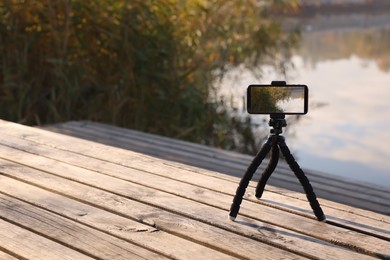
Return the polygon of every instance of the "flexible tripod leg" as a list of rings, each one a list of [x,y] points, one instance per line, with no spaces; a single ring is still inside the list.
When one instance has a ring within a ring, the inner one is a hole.
[[[279,158],[279,148],[277,143],[276,140],[273,144],[271,153],[271,157],[268,165],[262,174],[257,185],[256,189],[255,198],[260,199],[264,191],[267,182],[269,178],[275,169],[277,165]]]
[[[239,211],[241,202],[242,202],[246,189],[255,172],[259,166],[270,150],[273,144],[273,143],[277,141],[271,135],[267,140],[266,142],[250,164],[247,170],[241,180],[238,187],[230,209],[229,216],[230,220],[235,220],[236,217]]]
[[[306,196],[315,215],[319,221],[321,221],[325,222],[326,218],[322,210],[311,185],[308,179],[298,164],[295,160],[286,144],[283,136],[279,136],[279,143],[280,149],[284,157],[292,170],[300,182],[303,187],[306,194]]]

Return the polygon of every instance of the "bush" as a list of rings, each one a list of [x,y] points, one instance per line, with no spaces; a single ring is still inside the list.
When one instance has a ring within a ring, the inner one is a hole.
[[[70,120],[92,120],[223,147],[237,148],[237,133],[247,132],[245,124],[237,124],[237,120],[230,115],[227,107],[215,98],[215,81],[231,67],[241,64],[254,68],[259,64],[272,61],[279,69],[289,54],[291,43],[295,42],[295,34],[285,35],[278,24],[267,17],[266,12],[285,6],[278,1],[241,0],[237,1],[212,0],[208,1],[196,0],[189,1],[170,0],[2,0],[0,7],[0,118],[30,125],[38,125]]]

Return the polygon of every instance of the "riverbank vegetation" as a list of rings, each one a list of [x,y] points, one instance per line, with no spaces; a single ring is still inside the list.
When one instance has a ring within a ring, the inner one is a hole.
[[[280,70],[286,69],[292,46],[298,41],[298,34],[284,32],[270,13],[296,7],[293,1],[269,1],[243,0],[236,1],[208,0],[134,0],[130,1],[120,0],[2,0],[0,4],[0,118],[29,125],[39,125],[71,120],[91,120],[226,148],[248,151],[254,142],[248,121],[244,122],[230,114],[228,104],[216,96],[215,84],[230,68],[239,65],[256,70],[260,64],[267,63]]]

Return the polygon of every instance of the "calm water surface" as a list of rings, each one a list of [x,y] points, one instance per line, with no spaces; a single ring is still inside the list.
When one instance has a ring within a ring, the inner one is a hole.
[[[301,83],[309,86],[309,112],[302,120],[295,124],[287,127],[292,136],[287,135],[287,143],[302,167],[355,180],[359,182],[367,182],[390,188],[390,13],[386,14],[369,14],[317,17],[298,21],[302,27],[303,37],[300,49],[293,58],[296,69],[286,78],[264,68],[267,73],[260,82],[248,73],[241,71],[232,71],[221,84],[221,92],[225,95],[234,95],[238,107],[242,107],[242,98],[249,84],[258,83],[268,84],[273,80],[285,80],[289,83]],[[254,120],[262,120],[263,116],[252,116]]]

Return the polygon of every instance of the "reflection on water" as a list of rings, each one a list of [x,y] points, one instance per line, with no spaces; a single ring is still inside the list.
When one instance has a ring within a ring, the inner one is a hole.
[[[295,80],[304,82],[309,85],[311,102],[321,102],[329,105],[316,109],[312,109],[300,124],[296,126],[296,139],[294,143],[294,147],[303,166],[351,178],[373,182],[390,187],[390,147],[386,141],[390,139],[390,102],[390,74],[380,71],[374,61],[366,61],[354,56],[350,58],[333,61],[327,61],[319,62],[314,70],[305,68],[302,58],[298,57],[294,60],[302,72]]]
[[[377,15],[360,15],[317,17],[301,21],[303,36],[301,48],[293,59],[296,69],[287,79],[287,83],[299,83],[308,85],[310,101],[309,112],[298,124],[291,126],[295,137],[288,137],[289,146],[296,156],[301,166],[307,168],[365,182],[373,183],[390,188],[390,118],[390,14]],[[222,84],[222,92],[237,97],[237,102],[241,101],[247,86],[254,83],[261,83],[266,84],[276,79],[284,79],[280,75],[276,75],[271,71],[263,78],[263,82],[258,82],[248,73],[233,71]],[[239,79],[228,87],[232,77]]]
[[[299,53],[305,60],[305,65],[315,67],[317,63],[322,61],[348,59],[352,56],[356,56],[364,60],[370,61],[374,61],[380,70],[386,72],[390,72],[390,13],[378,15],[355,15],[338,17],[325,17],[319,16],[312,20],[302,21],[300,25],[302,36],[302,41]]]

